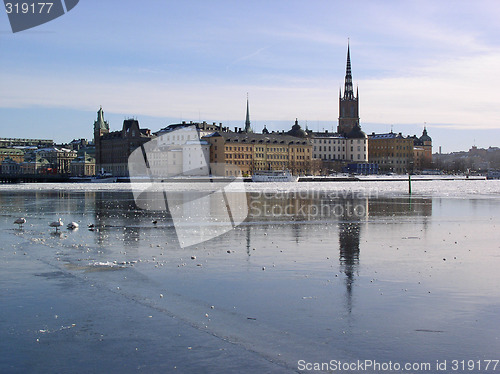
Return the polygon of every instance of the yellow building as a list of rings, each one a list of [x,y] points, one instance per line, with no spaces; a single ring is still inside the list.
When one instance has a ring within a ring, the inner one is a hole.
[[[391,172],[398,173],[406,173],[413,170],[414,154],[414,139],[411,137],[404,137],[401,133],[397,134],[391,131],[390,133],[380,134],[371,133],[373,134],[369,136],[368,148],[369,162],[379,164],[379,171],[383,173]]]
[[[215,163],[228,165],[236,165],[241,171],[242,175],[252,175],[255,171],[262,170],[289,170],[295,175],[302,175],[310,172],[311,165],[312,147],[309,140],[283,134],[260,134],[241,132],[216,132],[202,138],[210,144],[210,163]],[[230,166],[223,171],[224,175],[229,176],[233,175],[232,166]]]
[[[0,163],[6,159],[10,159],[16,162],[16,163],[20,163],[24,161],[24,153],[23,151],[19,149],[7,148],[0,148]]]

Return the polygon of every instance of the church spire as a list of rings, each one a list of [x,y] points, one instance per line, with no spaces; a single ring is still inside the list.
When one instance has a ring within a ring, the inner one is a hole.
[[[343,134],[347,134],[354,129],[355,125],[359,123],[359,101],[358,103],[359,92],[357,87],[356,96],[355,95],[353,89],[350,54],[350,44],[348,40],[347,59],[344,91],[343,95],[339,99],[339,120],[337,130],[338,133]]]
[[[248,92],[247,94],[247,101],[246,116],[245,127],[245,131],[246,133],[250,133],[253,132],[251,128],[250,123],[249,107]]]
[[[351,68],[350,55],[350,50],[349,41],[348,44],[347,58],[346,69],[345,81],[344,94],[344,99],[354,99],[352,80]]]

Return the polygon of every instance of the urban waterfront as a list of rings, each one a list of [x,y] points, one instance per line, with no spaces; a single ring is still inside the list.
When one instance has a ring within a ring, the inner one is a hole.
[[[248,203],[248,218],[239,226],[207,241],[186,248],[178,241],[172,217],[165,212],[137,209],[129,184],[32,184],[0,186],[1,215],[0,282],[1,372],[238,372],[245,373],[312,372],[316,363],[351,363],[368,360],[384,363],[430,363],[429,370],[400,370],[404,372],[443,372],[438,365],[446,361],[449,372],[453,361],[474,361],[475,371],[488,360],[498,360],[500,348],[500,272],[500,181],[473,180],[451,181],[415,181],[412,195],[408,195],[407,182],[266,183],[246,185],[242,196]],[[201,187],[196,184],[175,183],[164,187],[187,202]],[[55,230],[47,225],[58,218],[81,225],[78,230]],[[28,221],[20,229],[12,222],[22,216]],[[381,372],[374,367],[364,367],[362,372]],[[196,214],[192,216],[193,231],[197,228]],[[322,371],[339,371],[327,364]],[[454,372],[470,372],[466,365]]]

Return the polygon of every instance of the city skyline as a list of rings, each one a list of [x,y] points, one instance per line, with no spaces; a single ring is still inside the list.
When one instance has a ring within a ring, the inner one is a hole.
[[[339,89],[343,86],[348,37],[350,41],[353,84],[359,88],[361,125],[366,134],[392,131],[419,135],[426,123],[436,153],[441,145],[444,152],[467,150],[473,145],[480,147],[499,146],[493,142],[500,137],[500,110],[495,88],[500,86],[500,46],[496,21],[500,12],[500,5],[489,1],[471,2],[360,2],[341,4],[329,2],[254,2],[247,4],[219,1],[214,3],[194,2],[190,4],[122,1],[119,6],[88,0],[63,17],[28,31],[11,34],[6,13],[0,17],[0,43],[4,52],[0,58],[0,113],[3,119],[0,129],[3,137],[51,138],[59,142],[68,142],[75,138],[92,138],[92,123],[101,104],[112,129],[119,130],[124,118],[136,117],[142,126],[155,131],[171,123],[190,121],[222,122],[227,126],[244,127],[247,91],[249,95],[252,127],[259,133],[265,125],[270,130],[288,130],[297,117],[300,124],[315,131],[337,129]]]

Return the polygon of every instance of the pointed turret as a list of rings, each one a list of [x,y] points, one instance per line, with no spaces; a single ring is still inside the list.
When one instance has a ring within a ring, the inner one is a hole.
[[[245,128],[245,132],[248,133],[252,133],[253,131],[251,127],[250,120],[249,110],[249,106],[248,93],[247,94],[247,102],[246,115]]]
[[[94,132],[100,132],[101,130],[108,131],[109,131],[109,126],[108,122],[104,120],[104,113],[101,105],[100,108],[97,113],[97,119],[94,123]]]

